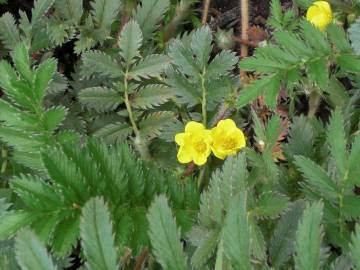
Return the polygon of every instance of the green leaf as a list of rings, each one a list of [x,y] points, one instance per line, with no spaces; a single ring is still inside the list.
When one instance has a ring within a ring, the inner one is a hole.
[[[342,26],[339,25],[335,23],[331,23],[327,28],[328,36],[332,43],[334,43],[339,51],[343,53],[351,53],[352,49],[345,32]]]
[[[219,242],[221,235],[221,231],[217,230],[211,230],[213,231],[206,232],[206,233],[202,238],[200,243],[198,244],[196,249],[191,259],[191,262],[195,269],[200,269],[214,252]],[[191,233],[188,237],[192,237]]]
[[[225,225],[223,229],[223,235],[224,251],[234,269],[243,270],[248,270],[252,269],[250,260],[251,256],[250,247],[250,234],[249,219],[247,209],[247,194],[245,191],[241,191],[239,196],[234,199],[231,204],[230,209],[228,213],[225,221]]]
[[[101,198],[92,198],[87,202],[83,208],[82,213],[80,227],[80,232],[85,256],[87,260],[86,265],[89,270],[118,270],[117,253],[114,244],[111,221],[107,206]]]
[[[232,71],[235,67],[239,60],[239,59],[234,52],[224,50],[219,53],[213,60],[209,65],[206,70],[206,78],[213,80],[217,79],[223,76],[228,75],[230,71]]]
[[[255,215],[262,217],[276,218],[277,217],[288,207],[289,199],[287,196],[278,193],[272,192],[268,192],[261,194],[261,195],[254,210],[253,210]]]
[[[160,111],[148,115],[148,116],[139,123],[140,130],[142,135],[149,138],[152,138],[157,136],[160,135],[162,129],[168,124],[173,121],[174,121],[174,114],[171,112],[164,111]]]
[[[56,0],[54,4],[56,11],[60,13],[62,17],[66,18],[66,19],[71,21],[75,24],[78,23],[81,18],[83,11],[83,5],[82,1],[70,0]]]
[[[157,85],[153,84],[155,85],[148,85],[138,91],[134,96],[131,103],[132,107],[136,108],[147,109],[153,108],[165,103],[166,102],[170,99],[174,97],[174,95],[170,90],[169,88],[163,85]]]
[[[241,108],[248,104],[259,96],[267,89],[267,93],[269,93],[268,99],[268,103],[269,101],[272,107],[276,102],[277,93],[279,89],[281,79],[281,75],[277,73],[274,74],[270,75],[269,75],[262,78],[258,80],[256,80],[249,86],[241,91],[239,96],[237,100],[237,108]]]
[[[192,51],[195,55],[200,68],[202,70],[207,66],[212,48],[212,34],[210,29],[207,25],[195,31],[192,37],[191,48]]]
[[[112,24],[115,20],[117,16],[120,9],[121,1],[115,0],[95,0],[91,2],[91,6],[92,8],[91,13],[98,27],[99,28],[103,30],[110,30],[110,28]]]
[[[74,215],[67,217],[58,223],[54,230],[52,242],[52,249],[58,256],[63,257],[67,255],[71,252],[73,248],[76,244],[80,234],[80,228],[79,224],[80,219],[78,214],[74,214]]]
[[[321,266],[322,253],[321,247],[321,243],[323,236],[323,232],[322,228],[321,223],[323,212],[323,205],[320,201],[307,206],[299,223],[299,224],[296,236],[296,240],[295,249],[296,253],[295,260],[295,265],[297,270],[319,270]]]
[[[301,26],[303,34],[307,42],[315,49],[320,51],[324,54],[331,54],[331,48],[329,43],[326,38],[326,36],[323,31],[322,31],[318,28],[308,21],[304,19],[304,20],[301,21]]]
[[[345,71],[348,72],[359,73],[360,71],[360,57],[350,54],[345,54],[338,56],[336,59],[337,64]]]
[[[360,19],[357,19],[355,23],[354,22],[348,30],[349,35],[351,42],[351,44],[355,52],[359,55],[360,53]]]
[[[12,53],[12,57],[17,70],[20,74],[25,79],[30,83],[32,82],[32,73],[30,67],[30,60],[28,48],[26,46],[24,42],[21,42],[16,45],[13,52]]]
[[[324,89],[326,88],[329,82],[329,77],[327,65],[327,59],[323,57],[321,57],[311,61],[309,61],[307,65],[307,73],[310,79],[316,83],[319,88]]]
[[[337,187],[333,181],[321,167],[311,160],[307,158],[300,156],[295,156],[295,164],[303,175],[306,181],[306,185],[310,187],[313,190],[317,192],[325,198],[330,199],[337,200],[338,196]]]
[[[6,49],[11,50],[20,42],[20,37],[19,32],[17,28],[15,20],[12,14],[8,12],[7,12],[1,16],[0,21],[0,38]]]
[[[274,269],[278,269],[290,259],[291,254],[293,254],[295,245],[294,246],[294,241],[299,221],[303,212],[305,205],[304,201],[300,200],[295,202],[290,206],[288,211],[282,215],[280,219],[276,225],[273,235],[270,241],[269,252],[272,264]]]
[[[40,22],[42,18],[49,10],[53,4],[54,4],[55,0],[36,0],[34,3],[34,9],[33,7],[32,12],[31,21],[32,25],[36,25],[36,24],[40,23]]]
[[[355,231],[353,235],[352,235],[350,247],[350,256],[355,269],[360,269],[360,226],[358,223],[355,228]]]
[[[64,107],[52,107],[50,108],[44,112],[43,119],[44,126],[46,130],[50,131],[54,131],[65,119],[67,114],[67,109]]]
[[[34,92],[37,99],[37,102],[41,103],[44,97],[48,87],[49,86],[51,81],[55,74],[57,67],[57,61],[53,58],[49,58],[42,63],[40,64],[35,73]]]
[[[132,67],[129,73],[129,76],[136,80],[140,80],[142,78],[148,79],[147,78],[160,76],[160,75],[167,67],[169,63],[169,60],[167,56],[158,54],[153,54],[155,55],[150,55],[145,58],[137,63],[136,65]]]
[[[79,95],[79,99],[82,104],[91,109],[93,109],[99,112],[106,112],[111,111],[117,108],[122,102],[122,98],[116,90],[108,88],[102,87],[90,87],[92,88],[87,88],[80,91]]]
[[[11,211],[7,212],[1,216],[0,225],[0,240],[3,240],[8,238],[15,234],[18,230],[26,226],[31,224],[36,218],[36,216],[30,213],[25,212],[20,210],[18,211]]]
[[[192,107],[196,105],[201,103],[200,93],[196,86],[190,83],[188,79],[180,74],[180,73],[170,68],[165,81],[170,87],[174,92],[176,96],[176,101],[181,104],[187,104],[188,107]]]
[[[140,28],[137,22],[133,20],[132,20],[126,24],[123,29],[120,35],[118,43],[120,49],[120,53],[124,60],[127,66],[128,66],[133,63],[135,57],[139,56],[139,51],[142,44],[142,33]]]
[[[34,270],[32,269],[41,270],[53,270],[57,269],[54,264],[46,249],[34,233],[29,230],[22,230],[16,238],[15,243],[16,254],[17,260],[22,270]]]
[[[165,270],[184,270],[188,269],[186,262],[186,256],[182,248],[182,245],[180,241],[180,232],[176,225],[176,223],[172,214],[165,195],[161,195],[156,198],[150,208],[147,216],[149,223],[149,235],[153,249],[154,254],[156,258]]]
[[[169,48],[169,52],[168,54],[171,59],[172,62],[183,74],[191,76],[196,77],[201,73],[201,71],[197,65],[193,56],[189,49],[184,46],[181,42],[181,41],[176,39],[170,44]]]
[[[111,78],[118,78],[122,76],[123,72],[121,68],[115,60],[110,56],[100,51],[88,51],[90,52],[82,53],[82,57],[81,76],[88,77],[97,74]]]
[[[141,5],[139,4],[136,10],[133,15],[134,18],[138,23],[143,33],[144,39],[146,42],[152,34],[158,27],[159,22],[163,17],[165,13],[170,7],[170,0],[142,0]]]
[[[347,156],[346,147],[347,143],[346,136],[344,128],[343,117],[340,109],[337,109],[332,113],[328,127],[327,138],[327,142],[329,146],[331,154],[335,162],[335,165],[337,169],[340,179],[344,179],[347,162]]]
[[[358,166],[358,163],[360,159],[360,137],[358,134],[355,139],[352,145],[352,150],[349,156],[348,163],[348,168],[349,173],[348,175],[349,183],[352,185],[360,185],[360,181],[359,177],[360,173],[360,166]]]
[[[124,123],[116,122],[118,123],[114,123],[106,125],[95,132],[94,135],[96,137],[101,138],[106,142],[110,144],[114,144],[114,143],[123,141],[124,140],[131,134],[133,130],[132,129],[128,124]]]

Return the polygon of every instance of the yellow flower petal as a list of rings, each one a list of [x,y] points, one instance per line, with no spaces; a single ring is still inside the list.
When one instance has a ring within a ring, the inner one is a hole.
[[[205,164],[207,160],[208,155],[204,154],[196,154],[195,156],[194,154],[193,160],[196,165],[201,166]]]
[[[175,141],[179,146],[180,144],[180,146],[184,144],[185,136],[187,134],[183,133],[179,133],[175,135]]]
[[[217,126],[219,129],[228,130],[230,129],[237,128],[235,122],[231,119],[227,119],[225,120],[221,120],[217,125]]]
[[[325,1],[317,1],[313,3],[313,5],[308,8],[306,16],[307,20],[309,21],[321,30],[324,30],[327,26],[327,25],[331,23],[333,17],[331,7],[329,3]]]
[[[185,128],[185,133],[196,133],[204,130],[205,128],[203,124],[193,121],[188,122]]]
[[[183,164],[188,163],[192,161],[192,157],[191,152],[187,147],[181,146],[178,152],[177,157],[178,161]]]

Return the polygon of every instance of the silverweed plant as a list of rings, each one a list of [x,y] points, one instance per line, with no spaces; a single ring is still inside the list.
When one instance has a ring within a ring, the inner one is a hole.
[[[201,270],[360,270],[360,17],[360,1],[271,0],[269,5],[263,1],[249,0],[251,28],[247,29],[248,40],[240,39],[239,14],[245,7],[237,1],[150,0],[56,0],[0,1],[0,269],[42,270],[69,269],[110,270],[128,269]],[[244,54],[236,42],[250,47],[250,56],[239,58]]]

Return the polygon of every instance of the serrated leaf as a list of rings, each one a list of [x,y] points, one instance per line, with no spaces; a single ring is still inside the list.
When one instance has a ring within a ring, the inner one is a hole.
[[[340,109],[337,109],[332,113],[328,127],[327,137],[327,141],[330,149],[331,154],[334,159],[337,170],[341,179],[344,177],[346,168],[347,161],[347,157],[346,146],[347,145],[346,136],[344,128],[343,117]]]
[[[237,100],[237,108],[241,108],[257,98],[259,96],[267,89],[267,93],[268,95],[267,99],[270,104],[273,108],[276,101],[277,93],[279,89],[281,77],[279,73],[274,73],[276,74],[269,75],[262,78],[251,83],[251,85],[242,90]]]
[[[120,54],[123,58],[127,66],[128,66],[133,63],[135,57],[139,56],[139,50],[142,44],[142,33],[140,28],[137,22],[133,20],[132,20],[126,24],[123,29],[120,35],[118,43],[120,50]]]
[[[117,253],[114,244],[111,221],[107,206],[101,198],[92,198],[87,202],[83,208],[82,213],[80,227],[80,232],[85,256],[87,260],[86,265],[89,270],[118,270]]]
[[[110,56],[100,51],[90,51],[83,54],[82,57],[81,76],[88,77],[97,74],[105,76],[112,78],[118,78],[122,76],[123,72],[121,68],[115,60]]]
[[[156,112],[149,115],[139,123],[140,131],[141,129],[141,134],[145,137],[152,138],[159,135],[166,124],[174,120],[174,115],[172,112],[160,111],[161,112]]]
[[[55,0],[36,0],[34,3],[34,8],[33,6],[31,20],[32,25],[35,25],[39,23],[44,15],[46,14],[53,4],[54,4]]]
[[[198,62],[201,69],[202,70],[207,66],[211,51],[212,51],[212,36],[210,28],[207,26],[205,26],[196,30],[192,36],[191,49],[194,54],[195,54],[197,62]]]
[[[12,50],[20,41],[20,37],[19,32],[16,25],[15,20],[12,14],[8,12],[7,12],[1,16],[0,21],[0,35],[2,42],[8,50]]]
[[[355,23],[354,22],[348,30],[349,36],[352,43],[351,44],[355,52],[359,55],[360,53],[360,19],[357,19]]]
[[[321,263],[321,244],[323,233],[321,224],[323,212],[323,205],[320,201],[307,206],[299,223],[299,224],[296,236],[296,240],[295,249],[296,253],[295,260],[295,268],[298,270],[316,270],[320,269]]]
[[[331,23],[326,29],[328,36],[332,43],[334,43],[338,50],[343,53],[350,53],[352,50],[351,46],[349,42],[345,32],[343,28],[339,25],[334,23]]]
[[[193,266],[197,269],[202,267],[214,252],[218,243],[220,239],[221,233],[217,230],[213,230],[208,232],[207,233],[207,234],[203,236],[200,243],[198,243],[197,247],[191,259],[191,262]]]
[[[262,217],[276,218],[277,217],[288,207],[289,199],[287,196],[278,193],[272,192],[267,192],[263,194],[262,193],[257,202],[257,204],[254,210],[253,210],[255,215]]]
[[[156,77],[158,76],[165,70],[169,63],[169,60],[167,56],[158,54],[153,54],[155,55],[150,55],[145,58],[137,63],[136,65],[132,67],[129,73],[130,77],[136,80],[141,80],[139,79],[144,78],[146,79],[152,77]]]
[[[315,82],[318,87],[324,90],[327,86],[329,81],[329,77],[327,65],[327,59],[323,57],[321,57],[311,61],[309,61],[307,65],[307,73],[310,79]]]
[[[55,74],[57,67],[57,61],[53,58],[49,58],[40,64],[35,73],[34,92],[38,102],[42,102],[48,87],[49,86],[52,79],[55,75]]]
[[[187,104],[188,107],[192,107],[196,105],[201,103],[200,93],[199,91],[194,84],[191,84],[188,79],[183,76],[179,73],[171,69],[167,75],[166,82],[174,92],[176,96],[177,100],[180,104]]]
[[[234,69],[239,60],[239,59],[234,52],[224,50],[219,53],[213,60],[209,65],[206,70],[206,78],[208,78],[212,80],[214,80],[223,76],[228,75],[229,72]]]
[[[295,156],[295,164],[299,169],[305,178],[306,184],[314,190],[315,190],[320,194],[326,198],[331,199],[337,199],[338,195],[337,188],[335,184],[332,180],[327,174],[321,167],[311,160],[301,156]]]
[[[172,62],[183,74],[191,76],[196,77],[201,73],[201,71],[197,65],[193,56],[189,49],[184,46],[179,40],[175,40],[170,44],[169,48],[169,52],[168,54],[171,59]]]
[[[278,269],[290,259],[290,255],[293,254],[294,248],[294,241],[297,229],[298,224],[302,214],[305,207],[305,202],[300,200],[293,203],[285,214],[283,214],[276,226],[272,237],[270,243],[269,252],[272,263],[275,269]]]
[[[250,260],[251,256],[250,247],[250,236],[249,219],[247,211],[247,195],[245,191],[242,191],[238,197],[235,197],[231,204],[230,209],[227,215],[224,228],[223,229],[223,236],[224,250],[225,254],[228,258],[235,269],[244,270],[248,270],[252,269]]]
[[[127,124],[118,122],[119,123],[115,123],[106,125],[95,132],[94,135],[96,137],[101,138],[106,142],[110,144],[113,144],[117,142],[120,142],[126,139],[132,132],[133,131],[131,127]]]
[[[358,56],[350,54],[342,54],[336,58],[336,62],[341,68],[342,69],[347,72],[358,73],[360,72],[360,56]]]
[[[74,215],[66,218],[61,221],[57,225],[54,229],[54,232],[52,242],[52,248],[55,253],[59,256],[63,257],[71,252],[77,241],[79,237],[80,233],[79,221],[80,221],[78,213]]]
[[[22,230],[16,238],[15,243],[16,254],[17,260],[22,270],[31,270],[35,269],[40,270],[55,270],[57,269],[54,264],[46,249],[34,233],[29,230]]]
[[[104,30],[109,30],[117,15],[120,9],[121,3],[121,1],[115,0],[95,0],[91,2],[91,6],[92,8],[91,13],[98,27]]]
[[[147,109],[155,107],[165,103],[166,102],[173,97],[174,97],[174,95],[169,88],[163,85],[149,85],[139,90],[134,96],[132,100],[131,105],[135,108]]]
[[[17,70],[25,80],[26,79],[29,83],[32,82],[32,73],[30,69],[30,60],[28,48],[26,46],[24,42],[21,42],[16,45],[12,53],[12,57]]]
[[[74,0],[58,0],[54,2],[55,7],[56,11],[57,11],[65,18],[72,21],[74,23],[80,22],[79,21],[83,12],[83,5],[82,1]]]
[[[80,102],[89,108],[94,109],[99,112],[105,112],[113,110],[117,108],[122,102],[122,98],[116,90],[108,88],[102,87],[92,87],[81,90],[79,94],[79,98]]]
[[[15,234],[18,230],[26,226],[31,224],[32,222],[36,217],[30,213],[25,212],[20,210],[18,211],[11,211],[7,212],[1,216],[0,223],[0,240],[3,240],[8,238]]]
[[[186,262],[186,256],[182,248],[180,240],[180,232],[177,227],[166,198],[164,195],[161,195],[156,198],[150,208],[147,216],[149,223],[149,236],[154,250],[153,251],[156,258],[165,270],[184,270],[188,269]]]
[[[137,8],[133,15],[134,19],[138,22],[144,36],[144,40],[148,40],[152,34],[157,28],[159,23],[163,16],[170,6],[170,0],[151,0],[153,1],[146,0],[142,0],[140,6],[139,4]]]
[[[355,228],[355,232],[353,234],[351,239],[350,250],[350,256],[355,269],[360,269],[360,226],[358,223]]]

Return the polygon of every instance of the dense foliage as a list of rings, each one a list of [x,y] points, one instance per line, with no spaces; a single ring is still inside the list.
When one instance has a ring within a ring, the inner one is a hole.
[[[360,1],[329,1],[318,6],[312,0],[272,1],[264,40],[257,43],[252,55],[240,60],[236,48],[221,49],[224,40],[234,33],[199,24],[195,8],[202,6],[192,0],[90,0],[35,0],[32,9],[14,14],[7,12],[0,17],[0,254],[0,269],[46,270],[59,269],[91,269],[95,270],[140,269],[183,270],[187,269],[244,270],[256,269],[339,270],[360,269]],[[317,25],[317,12],[325,12],[324,19]],[[0,1],[0,7],[10,1]],[[310,6],[312,14],[305,15]]]

